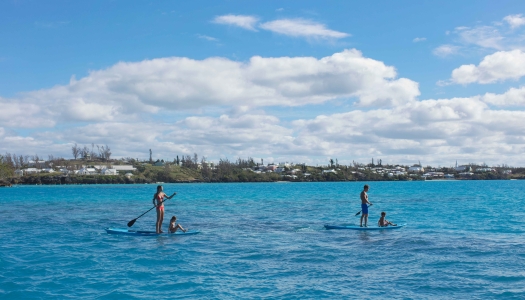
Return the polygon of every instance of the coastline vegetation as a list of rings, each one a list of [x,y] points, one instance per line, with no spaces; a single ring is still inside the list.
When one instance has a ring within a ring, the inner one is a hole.
[[[445,179],[442,175],[432,176],[422,171],[414,172],[396,172],[392,170],[409,170],[410,166],[390,165],[383,165],[380,159],[376,165],[373,161],[367,165],[354,162],[350,165],[341,165],[335,160],[330,159],[326,166],[308,166],[304,164],[294,164],[264,165],[262,160],[258,164],[251,158],[232,161],[223,158],[217,163],[207,162],[205,157],[198,159],[198,155],[177,157],[172,161],[157,160],[153,161],[150,154],[150,160],[146,161],[131,158],[123,159],[110,159],[111,153],[109,147],[98,147],[100,156],[86,147],[80,148],[75,145],[73,149],[73,159],[56,158],[50,155],[46,161],[37,156],[19,156],[10,154],[0,155],[0,186],[9,186],[14,184],[45,185],[76,184],[124,184],[165,182],[167,183],[202,182],[266,182],[289,181],[297,182],[348,181],[400,181],[423,180],[440,180]],[[432,174],[447,174],[450,179],[476,180],[525,179],[525,168],[514,168],[507,166],[501,166],[489,168],[472,164],[466,167],[473,172],[467,173],[462,173],[453,168],[433,168],[429,165],[423,169],[433,170]],[[81,175],[74,172],[84,167],[104,167],[109,168],[122,165],[132,166],[134,170],[123,174],[110,175],[94,174],[85,174]],[[30,167],[45,168],[38,172],[20,175],[15,171]],[[488,170],[479,173],[475,170]]]

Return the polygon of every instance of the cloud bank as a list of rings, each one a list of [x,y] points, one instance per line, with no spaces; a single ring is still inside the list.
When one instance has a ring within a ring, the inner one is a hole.
[[[197,153],[213,160],[222,157],[261,157],[268,161],[290,161],[325,164],[328,158],[338,158],[340,163],[349,163],[353,160],[367,162],[373,157],[392,163],[415,163],[451,165],[457,160],[461,162],[524,164],[525,136],[525,111],[519,109],[525,105],[525,87],[513,88],[502,94],[491,93],[461,98],[419,100],[418,83],[406,78],[398,78],[395,68],[365,56],[353,48],[324,57],[255,57],[243,62],[216,57],[200,60],[178,57],[161,58],[136,62],[121,62],[106,69],[94,71],[82,79],[72,78],[69,84],[21,94],[15,98],[0,98],[0,105],[8,109],[0,110],[0,152],[69,156],[72,144],[109,144],[116,157],[146,157],[151,147],[156,158],[172,159],[177,155]],[[342,103],[340,112],[328,114],[315,114],[311,117],[301,116],[300,112],[320,111],[333,100]],[[474,82],[498,77],[476,75]],[[298,117],[286,117],[286,111],[297,111]],[[490,65],[481,62],[477,69]]]
[[[138,118],[143,114],[149,114],[167,110],[176,111],[195,111],[200,109],[233,106],[264,107],[271,106],[300,106],[310,104],[320,104],[337,98],[355,98],[360,106],[382,105],[387,106],[414,101],[419,94],[418,83],[405,78],[397,78],[395,69],[379,61],[364,57],[361,52],[351,49],[319,59],[311,57],[287,57],[267,58],[255,56],[245,63],[216,57],[203,60],[197,60],[181,57],[162,58],[132,63],[121,62],[105,70],[93,71],[87,76],[78,80],[72,78],[68,85],[25,93],[16,99],[0,99],[10,112],[0,114],[0,124],[15,127],[34,127],[53,126],[57,121],[84,122],[107,122]],[[32,120],[28,122],[21,122],[22,118]]]

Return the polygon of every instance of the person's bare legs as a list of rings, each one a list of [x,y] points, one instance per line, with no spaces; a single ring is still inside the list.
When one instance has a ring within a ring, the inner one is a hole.
[[[187,231],[179,224],[177,224],[177,225],[171,233],[175,233],[178,229],[183,230],[181,231],[185,232]]]
[[[363,214],[364,219],[365,223],[364,226],[367,227],[368,221],[368,214]]]
[[[164,211],[163,208],[160,212],[160,216],[159,229],[159,233],[163,233],[163,231],[161,229],[163,221],[164,215]]]
[[[163,211],[159,208],[156,209],[157,213],[156,228],[156,233],[161,233],[161,226],[163,218]]]
[[[362,213],[360,220],[360,227],[363,227],[363,220],[365,215],[363,214]]]

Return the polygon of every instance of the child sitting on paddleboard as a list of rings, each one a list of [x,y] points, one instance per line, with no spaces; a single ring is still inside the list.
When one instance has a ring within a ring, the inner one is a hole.
[[[174,233],[179,229],[183,231],[183,232],[187,232],[186,231],[181,225],[176,223],[177,218],[175,217],[177,216],[172,216],[171,220],[170,221],[169,229],[169,233]]]
[[[381,227],[387,227],[389,225],[394,226],[398,226],[387,220],[386,219],[386,214],[385,212],[381,212],[381,217],[378,222],[378,226]]]

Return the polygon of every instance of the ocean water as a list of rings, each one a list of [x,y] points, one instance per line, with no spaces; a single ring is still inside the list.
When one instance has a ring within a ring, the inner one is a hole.
[[[408,225],[398,230],[377,231],[325,230],[323,224],[359,224],[359,218],[354,215],[360,210],[359,194],[365,182],[300,183],[164,184],[165,193],[177,192],[177,196],[166,202],[165,231],[171,215],[177,215],[181,226],[202,231],[196,236],[155,236],[151,237],[108,235],[104,227],[122,227],[150,208],[155,185],[20,186],[0,189],[0,299],[135,299],[170,298],[195,299],[320,299],[389,299],[525,299],[525,293],[525,181],[428,181],[423,182],[370,182],[370,223],[376,223],[382,210],[387,212],[387,220]],[[155,230],[155,210],[138,219],[132,229]]]

